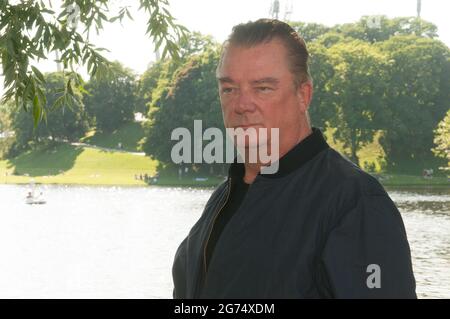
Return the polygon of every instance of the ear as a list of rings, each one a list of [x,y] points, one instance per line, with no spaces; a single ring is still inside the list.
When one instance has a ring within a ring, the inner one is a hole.
[[[300,108],[303,113],[306,113],[309,107],[310,103],[312,99],[313,91],[313,85],[311,81],[306,81],[299,85],[297,89],[297,95],[299,103]]]

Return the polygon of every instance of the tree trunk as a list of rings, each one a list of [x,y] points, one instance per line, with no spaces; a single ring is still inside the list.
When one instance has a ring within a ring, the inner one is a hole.
[[[357,131],[356,129],[351,129],[351,137],[350,135],[351,141],[351,159],[358,167],[359,165],[359,161],[358,157],[356,153],[357,153],[358,142]]]

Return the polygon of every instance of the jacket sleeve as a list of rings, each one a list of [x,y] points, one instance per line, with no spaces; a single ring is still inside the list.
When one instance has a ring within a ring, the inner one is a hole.
[[[328,236],[322,256],[322,261],[332,290],[331,295],[335,298],[416,298],[414,277],[411,260],[410,250],[403,222],[399,211],[387,194],[363,195],[356,201],[356,205],[343,215],[336,227],[332,229]]]
[[[186,261],[187,263],[186,256],[186,250],[187,236],[183,241],[178,248],[176,252],[172,269],[172,275],[174,284],[173,295],[173,299],[182,299],[186,298]]]

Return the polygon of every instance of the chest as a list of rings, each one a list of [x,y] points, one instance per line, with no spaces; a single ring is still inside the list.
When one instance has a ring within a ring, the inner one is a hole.
[[[326,209],[324,205],[305,196],[292,196],[288,201],[286,196],[277,192],[253,194],[249,192],[239,208],[229,220],[217,242],[208,267],[208,271],[205,275],[205,286],[203,290],[207,297],[218,298],[229,296],[236,296],[240,297],[253,296],[267,297],[303,295],[314,295],[314,279],[321,248],[324,243],[324,230],[320,210]]]

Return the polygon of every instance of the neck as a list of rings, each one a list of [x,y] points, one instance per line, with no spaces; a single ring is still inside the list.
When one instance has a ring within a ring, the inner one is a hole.
[[[280,142],[279,157],[271,160],[276,161],[281,158],[299,143],[313,132],[310,126],[307,126],[300,129],[298,135],[287,138]],[[247,157],[244,163],[245,169],[244,182],[250,185],[254,181],[256,177],[260,172],[262,167],[269,164],[264,164],[259,161],[255,163],[250,163]],[[248,152],[245,153],[248,154]]]

